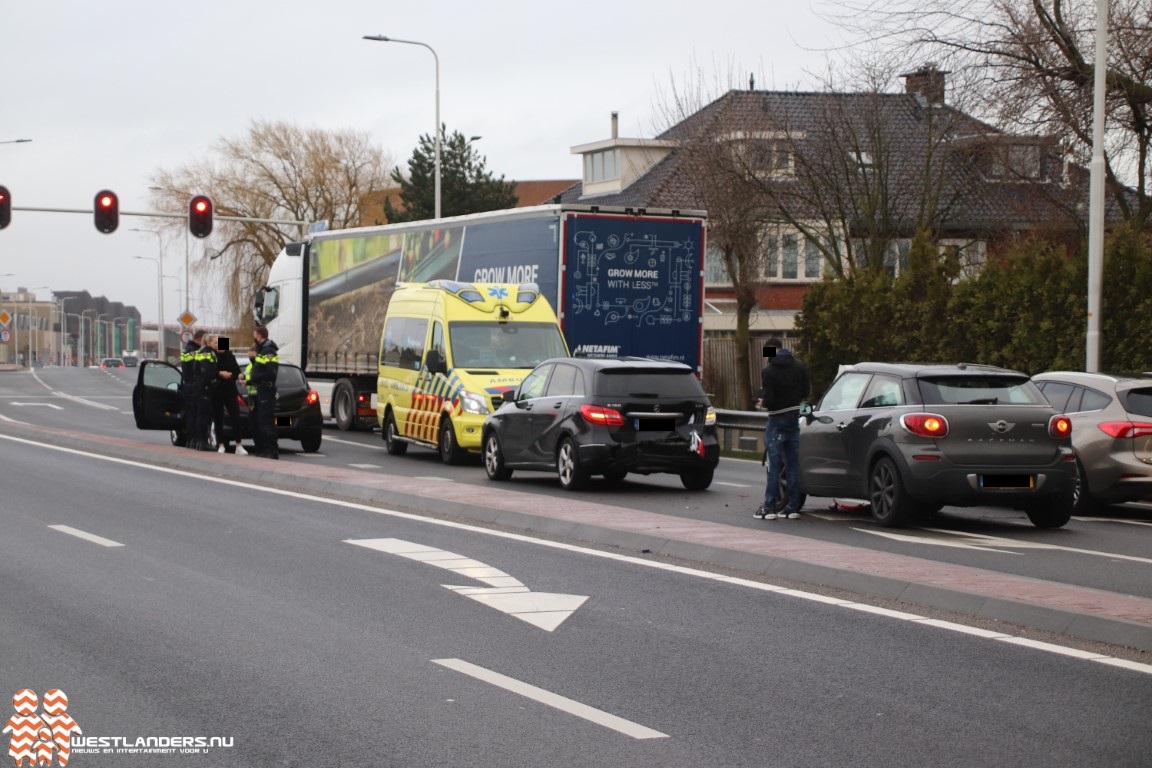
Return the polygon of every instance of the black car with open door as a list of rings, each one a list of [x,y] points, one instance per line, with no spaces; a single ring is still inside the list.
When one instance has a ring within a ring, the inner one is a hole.
[[[138,430],[169,430],[172,445],[183,446],[187,442],[186,425],[183,420],[183,397],[180,391],[181,372],[176,366],[160,360],[141,361],[132,397],[133,411]],[[310,388],[302,370],[294,365],[279,362],[277,378],[276,425],[279,440],[299,441],[304,452],[318,452],[322,441],[323,417],[317,393]],[[247,404],[244,386],[238,382],[235,386],[240,415],[240,436],[235,436],[226,413],[223,421],[225,442],[251,438]],[[213,449],[219,445],[219,439],[213,426],[209,431],[208,442]],[[248,362],[239,357],[241,369]]]

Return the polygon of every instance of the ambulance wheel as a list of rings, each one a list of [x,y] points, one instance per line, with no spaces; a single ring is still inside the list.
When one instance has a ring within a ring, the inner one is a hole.
[[[440,424],[438,439],[438,451],[443,463],[450,465],[462,464],[467,456],[467,452],[458,446],[451,420],[445,417]]]
[[[388,411],[385,417],[383,426],[381,433],[386,446],[386,452],[390,455],[398,456],[403,455],[407,452],[408,447],[407,443],[398,439],[398,433],[392,412]]]

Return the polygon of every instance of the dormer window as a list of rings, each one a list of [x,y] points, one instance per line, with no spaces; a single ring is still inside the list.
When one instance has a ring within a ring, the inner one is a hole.
[[[778,132],[750,132],[738,131],[723,137],[730,145],[735,159],[738,165],[760,178],[789,178],[795,175],[793,151],[791,142]]]
[[[584,155],[584,183],[591,183],[620,178],[621,173],[619,148],[611,148],[600,151],[591,152]]]
[[[989,170],[989,176],[994,179],[1013,180],[1035,180],[1041,178],[1042,166],[1041,160],[1042,156],[1041,147],[1035,144],[1013,143],[992,147]]]

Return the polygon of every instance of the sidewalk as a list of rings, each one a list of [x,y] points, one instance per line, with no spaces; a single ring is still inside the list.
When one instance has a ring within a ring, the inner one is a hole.
[[[280,488],[499,525],[516,530],[561,536],[619,548],[624,553],[645,551],[746,573],[837,588],[1011,623],[1152,652],[1152,600],[810,539],[773,530],[757,530],[582,501],[579,494],[546,500],[503,484],[481,487],[352,469],[327,467],[296,458],[276,461],[223,454],[199,453],[166,445],[85,435],[0,422],[0,432],[45,442],[141,461],[145,464],[206,471],[213,476],[252,482],[262,481]]]

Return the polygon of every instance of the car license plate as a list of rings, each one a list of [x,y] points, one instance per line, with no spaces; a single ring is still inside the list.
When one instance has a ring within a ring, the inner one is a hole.
[[[638,418],[634,420],[634,429],[637,431],[674,431],[676,428],[676,422],[675,418]]]
[[[1032,490],[1035,486],[1035,477],[1032,475],[980,475],[980,484],[981,488],[989,490]]]

